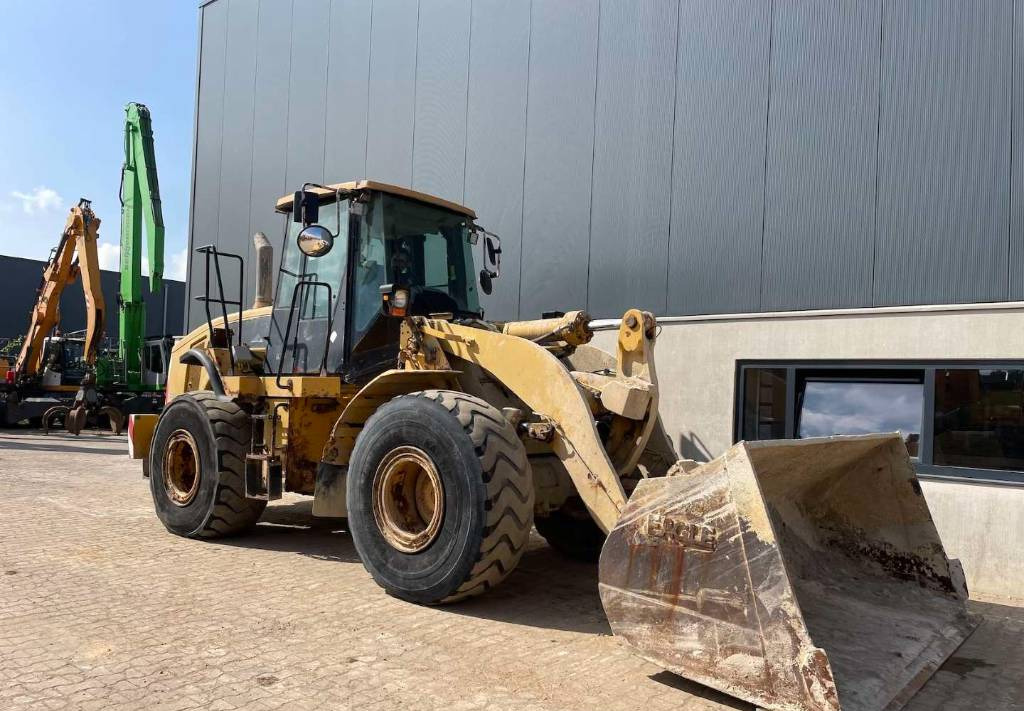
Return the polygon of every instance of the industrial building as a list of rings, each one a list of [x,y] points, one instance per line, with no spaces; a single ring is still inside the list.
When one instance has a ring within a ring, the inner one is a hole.
[[[6,276],[0,283],[0,302],[4,305],[0,312],[0,338],[7,339],[24,336],[29,324],[31,311],[36,305],[37,290],[46,266],[46,261],[0,255],[0,272]],[[183,333],[185,283],[178,281],[164,279],[162,291],[154,295],[144,286],[144,299],[146,307],[146,336],[179,335]],[[80,279],[70,284],[62,295],[60,307],[62,332],[69,333],[84,330],[87,324],[85,302]],[[119,319],[118,300],[119,272],[101,270],[101,279],[104,301],[107,306],[104,322],[104,337],[115,345],[119,334]]]
[[[1019,114],[1024,105],[1024,26],[1013,0],[964,3],[948,0],[821,2],[805,0],[210,0],[199,9],[200,38],[190,239],[193,249],[209,243],[252,260],[251,234],[262,230],[278,245],[285,228],[273,202],[306,182],[331,183],[366,177],[428,192],[476,209],[480,223],[503,238],[502,274],[484,305],[489,318],[538,318],[543,311],[586,308],[604,329],[629,306],[647,308],[659,316],[658,366],[663,420],[680,455],[708,460],[739,440],[897,430],[904,434],[947,551],[961,559],[974,594],[1015,598],[1024,582],[1024,303],[1024,218],[1020,161],[1010,160],[1024,148]],[[204,291],[202,261],[193,256],[187,288],[191,298]],[[189,297],[186,318],[191,327],[202,321],[201,306]],[[247,273],[244,301],[252,299],[253,281]],[[226,274],[228,290],[240,288],[236,276]]]

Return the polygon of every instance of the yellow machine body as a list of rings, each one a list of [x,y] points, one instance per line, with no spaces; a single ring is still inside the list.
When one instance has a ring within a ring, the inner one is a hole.
[[[738,444],[710,463],[678,462],[658,418],[659,386],[654,362],[655,316],[633,308],[623,315],[613,355],[592,349],[588,317],[581,311],[534,321],[500,323],[435,314],[402,316],[397,361],[368,380],[352,383],[335,374],[268,374],[266,348],[253,345],[248,361],[237,362],[230,349],[238,329],[272,316],[271,305],[212,320],[177,342],[170,363],[167,399],[206,390],[251,412],[265,467],[281,466],[284,490],[313,495],[315,515],[346,516],[346,477],[354,450],[370,419],[394,398],[415,392],[464,393],[492,405],[520,437],[533,470],[530,499],[538,525],[576,496],[606,539],[600,559],[600,594],[613,631],[643,656],[675,672],[768,709],[783,711],[861,711],[899,707],[967,636],[974,625],[965,608],[966,591],[958,565],[946,557],[901,438],[891,435]],[[360,191],[389,192],[430,203],[472,220],[470,209],[370,180],[313,189],[328,205],[332,194],[355,201]],[[160,457],[141,441],[132,444],[136,456]],[[277,201],[281,212],[294,210],[298,195]],[[133,430],[133,438],[152,437],[152,422]]]

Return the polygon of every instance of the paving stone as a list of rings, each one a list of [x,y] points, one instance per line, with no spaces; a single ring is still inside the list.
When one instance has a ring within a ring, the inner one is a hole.
[[[595,567],[564,561],[536,536],[516,573],[489,595],[448,607],[417,607],[386,596],[364,570],[345,531],[312,521],[309,500],[292,496],[269,507],[257,529],[248,536],[213,542],[187,540],[167,533],[153,514],[149,490],[137,463],[127,459],[125,438],[95,435],[69,436],[7,431],[0,433],[0,708],[162,710],[309,709],[511,711],[713,711],[751,707],[667,673],[635,656],[612,637],[598,600]],[[1020,708],[1024,693],[1024,610],[1006,604],[971,604],[985,620],[975,634],[909,704],[908,711],[1006,710]]]

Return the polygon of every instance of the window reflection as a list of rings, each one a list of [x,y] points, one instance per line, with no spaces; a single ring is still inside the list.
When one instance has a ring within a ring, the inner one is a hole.
[[[744,386],[743,438],[747,440],[779,439],[785,437],[786,413],[786,369],[765,368],[746,370]]]
[[[936,371],[935,402],[935,430],[933,459],[935,464],[940,465],[1006,470],[1024,470],[1024,370],[996,369],[986,370],[964,369],[951,369]]]
[[[808,380],[804,386],[797,431],[798,437],[811,437],[889,432],[900,432],[912,457],[918,455],[923,409],[923,385],[919,383],[898,383],[879,381],[847,381],[837,382]]]

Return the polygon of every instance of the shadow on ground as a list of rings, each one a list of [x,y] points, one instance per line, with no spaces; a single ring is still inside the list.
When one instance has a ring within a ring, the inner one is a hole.
[[[590,634],[610,635],[611,631],[599,599],[596,565],[568,560],[535,536],[516,570],[499,586],[483,595],[445,608],[455,614],[490,619],[520,625]]]
[[[318,559],[348,563],[360,563],[351,539],[345,528],[345,519],[325,519],[312,516],[312,499],[268,506],[254,530],[242,536],[217,540],[218,544],[244,548],[294,553]]]
[[[39,441],[29,442],[23,439],[0,439],[0,450],[29,451],[47,452],[57,454],[73,453],[82,454],[116,454],[123,455],[127,453],[127,448],[124,442],[116,440],[111,441],[110,446],[101,446],[81,447],[69,446],[54,439],[53,444],[48,444],[41,437]]]
[[[707,700],[719,705],[739,711],[751,711],[757,708],[756,706],[690,680],[684,678],[668,671],[662,671],[647,677],[652,680],[668,687],[682,691],[691,696]]]
[[[591,634],[611,634],[598,595],[596,565],[566,560],[535,535],[516,570],[499,586],[480,597],[437,608],[448,613],[544,628]],[[348,563],[360,563],[344,519],[323,519],[312,516],[312,499],[269,506],[253,531],[243,536],[215,541],[221,545],[294,553],[318,559]]]
[[[499,586],[480,597],[436,609],[444,613],[546,629],[593,635],[607,635],[611,633],[599,599],[596,566],[569,560],[557,553],[535,534],[517,569]],[[971,610],[983,616],[983,622],[972,636],[944,665],[907,708],[931,711],[937,708],[929,697],[942,698],[953,691],[944,688],[942,677],[956,679],[956,685],[984,683],[997,699],[1003,694],[1016,699],[1022,679],[1006,670],[1024,668],[1024,646],[1007,645],[1007,640],[1024,638],[1024,609],[1001,604],[971,601]],[[256,529],[246,536],[221,541],[220,545],[288,552],[336,562],[358,563],[359,559],[343,519],[321,519],[312,516],[312,500],[303,500],[269,506]],[[753,706],[664,670],[650,676],[653,681],[728,708],[744,711]],[[1000,684],[1006,685],[1006,689],[992,689]]]

